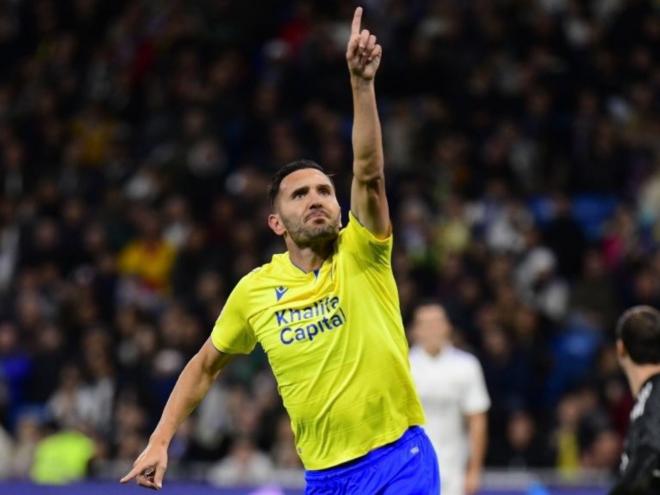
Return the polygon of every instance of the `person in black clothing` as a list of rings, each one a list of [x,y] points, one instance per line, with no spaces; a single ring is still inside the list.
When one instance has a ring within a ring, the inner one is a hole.
[[[636,401],[630,416],[630,424],[620,468],[620,479],[609,495],[648,495],[660,493],[660,312],[649,306],[636,306],[624,312],[617,325],[617,352],[620,364],[626,375]]]

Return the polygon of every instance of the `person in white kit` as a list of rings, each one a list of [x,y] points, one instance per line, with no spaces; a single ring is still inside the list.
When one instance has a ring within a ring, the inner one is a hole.
[[[490,406],[490,400],[485,384],[482,368],[476,357],[453,346],[451,339],[452,327],[443,307],[436,303],[424,303],[415,309],[411,330],[412,346],[410,353],[411,370],[426,414],[427,422],[425,428],[438,456],[440,471],[442,495],[472,495],[479,489],[487,441],[487,412]]]

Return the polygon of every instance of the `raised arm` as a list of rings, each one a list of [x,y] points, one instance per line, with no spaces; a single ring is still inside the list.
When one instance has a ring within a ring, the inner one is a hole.
[[[135,461],[132,470],[121,479],[121,483],[125,483],[134,478],[140,486],[155,489],[161,488],[168,461],[167,451],[172,438],[178,427],[204,398],[218,374],[231,360],[233,356],[222,353],[216,349],[209,338],[200,350],[188,363],[180,375],[164,409],[160,421],[151,436],[148,445]]]
[[[361,30],[362,8],[357,7],[354,14],[346,56],[350,74],[354,111],[352,138],[354,159],[353,164],[353,178],[351,192],[351,211],[363,225],[378,237],[383,238],[388,236],[391,230],[388,205],[385,190],[384,167],[382,136],[375,96],[374,79],[381,60],[382,48],[376,41],[376,37],[367,30]]]

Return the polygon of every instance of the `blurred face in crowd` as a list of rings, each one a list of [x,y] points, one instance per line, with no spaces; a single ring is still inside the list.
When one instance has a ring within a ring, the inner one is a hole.
[[[592,443],[587,452],[583,461],[590,468],[606,470],[617,464],[621,454],[621,442],[616,432],[610,429],[608,429],[598,433]]]
[[[533,418],[528,413],[521,411],[517,412],[511,417],[507,426],[507,438],[509,442],[514,449],[519,451],[526,450],[532,442],[535,432],[535,426]]]
[[[429,304],[418,307],[415,311],[413,322],[412,336],[415,343],[419,345],[431,354],[438,354],[449,342],[452,329],[451,324],[447,317],[445,310],[438,304]]]
[[[341,211],[335,193],[334,187],[329,177],[318,170],[310,168],[297,170],[288,175],[281,181],[278,195],[275,202],[275,212],[268,217],[269,225],[275,233],[289,239],[300,248],[318,246],[336,240],[341,225],[340,218]]]
[[[144,238],[151,241],[159,239],[160,235],[160,224],[158,216],[153,212],[146,212],[142,218],[141,227]]]

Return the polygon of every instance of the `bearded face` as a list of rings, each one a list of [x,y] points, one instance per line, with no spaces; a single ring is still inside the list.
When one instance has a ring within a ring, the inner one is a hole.
[[[318,208],[301,218],[293,215],[289,216],[281,215],[282,221],[290,238],[294,242],[300,247],[304,247],[321,244],[334,241],[337,238],[340,227],[340,216],[338,211],[333,219],[328,211]]]
[[[277,234],[287,237],[299,247],[305,247],[324,244],[336,240],[341,225],[340,221],[341,211],[335,195],[334,187],[328,176],[317,170],[312,168],[298,170],[285,177],[281,183],[276,205],[276,213],[272,214],[269,219],[270,226]]]

